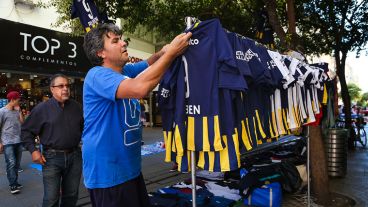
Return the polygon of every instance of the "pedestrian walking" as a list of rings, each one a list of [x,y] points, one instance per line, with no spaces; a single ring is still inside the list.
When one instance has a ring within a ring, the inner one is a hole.
[[[42,207],[54,207],[58,206],[69,207],[76,206],[81,175],[82,167],[82,162],[80,144],[83,127],[83,122],[82,109],[80,104],[70,98],[70,88],[68,76],[57,74],[51,78],[50,87],[52,98],[35,106],[22,126],[22,130],[21,137],[27,150],[31,152],[33,162],[43,165],[42,170],[44,191]],[[36,149],[35,137],[39,136],[40,142],[40,147]]]
[[[0,109],[0,116],[1,136],[0,151],[3,151],[5,159],[6,165],[6,171],[8,182],[9,180],[10,191],[12,194],[19,193],[21,188],[24,187],[18,183],[18,170],[22,168],[20,168],[20,163],[22,152],[22,147],[20,135],[21,133],[21,124],[24,120],[23,116],[20,110],[19,103],[21,98],[19,93],[15,91],[7,93],[8,104]]]
[[[141,144],[142,132],[138,99],[146,96],[158,83],[173,60],[186,49],[191,33],[178,35],[165,49],[160,51],[160,58],[146,69],[136,67],[124,68],[129,59],[126,44],[121,37],[121,30],[113,24],[101,24],[87,33],[84,40],[84,49],[88,58],[95,67],[89,70],[84,82],[83,92],[83,104],[85,124],[83,135],[83,168],[84,182],[90,193],[92,207],[121,207],[145,207],[150,206],[146,188],[141,171]]]

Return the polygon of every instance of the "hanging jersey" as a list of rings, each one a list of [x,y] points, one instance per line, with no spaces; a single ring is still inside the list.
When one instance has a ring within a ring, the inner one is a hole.
[[[177,85],[178,69],[176,68],[180,67],[181,61],[180,59],[176,59],[172,64],[174,66],[167,70],[159,84],[158,95],[157,100],[162,119],[162,125],[166,152],[165,161],[168,162],[175,161],[175,155],[173,155],[173,152],[176,151],[174,147],[174,120],[176,107],[175,103],[176,95],[175,97]]]
[[[179,74],[178,80],[185,84],[184,93],[178,90],[176,104],[185,104],[185,114],[180,106],[176,108],[182,111],[177,113],[175,122],[177,130],[183,133],[182,139],[187,137],[187,140],[182,140],[181,143],[187,142],[187,150],[198,151],[220,151],[225,147],[220,134],[219,110],[219,88],[225,88],[239,90],[245,90],[246,84],[239,72],[236,66],[231,47],[218,19],[214,19],[195,24],[190,30],[192,34],[189,47],[181,57],[182,62]],[[184,124],[187,119],[187,125]],[[179,93],[181,97],[178,99]]]
[[[188,150],[203,151],[222,151],[227,145],[220,131],[219,108],[219,88],[231,88],[239,90],[245,90],[246,85],[244,80],[235,66],[231,51],[226,49],[230,47],[224,39],[224,32],[218,20],[211,20],[198,23],[191,29],[192,35],[190,42],[190,46],[186,53],[176,59],[174,63],[165,75],[160,86],[159,101],[160,109],[169,110],[163,113],[164,136],[167,144],[172,146],[167,146],[166,161],[175,160],[180,164],[180,169],[184,171],[189,169],[188,165],[190,161],[187,154]],[[171,151],[176,154],[173,158]],[[202,61],[208,59],[214,61]],[[175,81],[175,83],[169,83]]]
[[[227,35],[232,44],[236,57],[237,65],[247,81],[249,90],[248,90],[246,95],[242,99],[244,105],[244,109],[245,113],[243,118],[243,122],[246,123],[248,118],[248,121],[250,130],[249,131],[250,135],[249,139],[253,140],[255,144],[260,142],[259,139],[267,137],[267,136],[263,129],[264,127],[260,107],[263,101],[261,96],[262,92],[261,88],[266,88],[266,85],[270,83],[271,77],[269,71],[262,64],[258,54],[257,53],[257,48],[252,40],[236,34],[234,33],[228,32]],[[242,133],[243,137],[246,134]]]

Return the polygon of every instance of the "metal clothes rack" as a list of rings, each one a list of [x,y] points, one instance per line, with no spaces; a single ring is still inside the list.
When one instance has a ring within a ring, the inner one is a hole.
[[[299,137],[291,135],[290,136],[286,136],[280,139],[278,142],[274,143],[266,144],[261,146],[255,150],[246,153],[246,157],[252,154],[256,154],[273,148],[277,146],[301,139],[303,137]],[[191,150],[191,170],[192,192],[192,207],[196,207],[196,159],[195,152]],[[308,190],[307,197],[308,207],[312,206],[311,205],[310,200],[310,143],[309,130],[309,126],[307,126],[307,132],[305,136],[307,140],[307,170]],[[197,19],[193,17],[185,17],[186,29],[188,29],[199,19]]]
[[[308,187],[307,194],[307,206],[309,207],[311,206],[310,197],[310,190],[311,192],[310,185],[310,140],[309,127],[311,126],[307,126],[306,131],[307,131],[305,136],[307,140],[307,189]]]
[[[192,190],[192,206],[195,207],[196,207],[196,161],[195,152],[193,151],[191,151],[191,172]],[[193,17],[185,17],[186,29],[188,29],[195,23],[196,19]]]

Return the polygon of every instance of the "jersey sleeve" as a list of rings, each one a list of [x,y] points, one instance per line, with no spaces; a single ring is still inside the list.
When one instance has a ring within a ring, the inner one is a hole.
[[[144,60],[136,63],[130,63],[126,64],[123,68],[123,70],[122,74],[131,78],[137,77],[136,76],[147,68],[148,68],[149,65],[147,61],[145,60]]]
[[[236,62],[233,48],[229,39],[224,29],[222,28],[220,22],[217,26],[216,39],[215,38],[216,44],[217,59],[219,63],[219,87],[224,88],[245,91],[248,87],[246,82]]]
[[[243,76],[240,72],[227,72],[229,71],[238,69],[236,68],[228,68],[232,66],[230,66],[226,64],[222,64],[221,66],[221,70],[219,72],[219,88],[223,88],[237,90],[244,91],[248,89],[248,86],[246,81]]]
[[[97,69],[91,78],[91,89],[95,91],[95,93],[99,95],[100,96],[113,101],[116,99],[116,92],[121,82],[122,81],[129,78],[125,76],[114,71],[110,69],[106,69],[100,68],[102,69]]]
[[[223,28],[222,28],[220,22],[217,26],[216,30],[216,38],[215,36],[217,59],[219,62],[226,63],[226,64],[231,67],[227,67],[226,69],[230,69],[229,72],[233,72],[237,73],[238,71],[236,67],[237,66],[235,60],[233,53],[233,50],[230,42]]]

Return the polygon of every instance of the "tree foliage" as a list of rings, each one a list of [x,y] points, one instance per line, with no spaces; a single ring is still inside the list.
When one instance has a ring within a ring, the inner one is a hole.
[[[122,18],[123,30],[132,33],[140,26],[144,26],[147,31],[155,31],[157,38],[167,41],[185,29],[184,17],[189,16],[195,17],[201,20],[204,20],[216,17],[220,19],[224,27],[230,30],[249,37],[253,37],[255,33],[255,23],[256,19],[254,18],[262,5],[260,1],[242,0],[233,1],[231,0],[200,0],[196,1],[188,0],[126,0],[122,1],[116,0],[95,0],[94,2],[100,10],[105,10],[111,19]],[[50,0],[50,3],[43,6],[55,6],[60,15],[55,25],[64,25],[72,29],[74,33],[79,34],[84,32],[81,26],[78,26],[78,20],[70,20],[70,8],[73,1],[67,0]]]
[[[311,53],[320,54],[325,53],[329,54],[334,53],[346,53],[349,51],[357,51],[359,55],[364,48],[368,40],[368,0],[354,0],[350,1],[336,0],[310,0],[308,1],[304,1],[302,6],[298,13],[298,28],[304,40],[311,43],[314,42],[313,47],[309,47]]]
[[[107,12],[109,17],[113,19],[123,18],[123,30],[132,33],[140,26],[144,25],[148,31],[155,31],[159,39],[168,40],[182,31],[185,29],[184,17],[191,16],[204,20],[216,17],[220,19],[224,27],[230,30],[251,38],[255,35],[256,23],[260,9],[264,7],[264,2],[274,2],[275,9],[281,28],[288,28],[289,26],[285,0],[266,0],[262,1],[242,0],[153,0],[93,0],[99,9]],[[368,11],[367,0],[341,1],[343,0],[300,0],[295,2],[295,12],[297,32],[299,36],[301,45],[303,46],[305,54],[331,54],[337,47],[341,47],[341,51],[356,51],[360,52],[364,47],[368,37],[367,31]],[[44,4],[44,6],[54,6],[60,15],[55,25],[62,25],[72,29],[74,33],[80,34],[84,32],[77,19],[70,20],[70,8],[73,1],[67,0],[50,0],[48,4]],[[286,41],[292,41],[291,34],[287,32],[286,37]],[[280,44],[281,40],[277,37],[276,42]]]
[[[359,100],[361,96],[360,95],[361,91],[362,91],[360,87],[353,83],[349,83],[351,84],[347,84],[347,86],[349,93],[350,96],[352,101],[356,101],[355,102]]]
[[[360,100],[359,98],[358,105],[360,106],[367,107],[368,105],[368,92],[366,92],[362,94]]]

